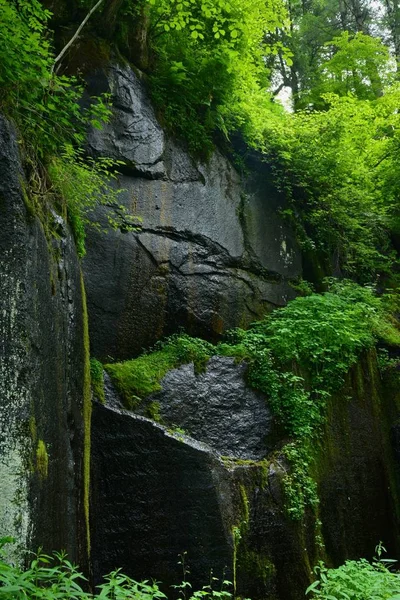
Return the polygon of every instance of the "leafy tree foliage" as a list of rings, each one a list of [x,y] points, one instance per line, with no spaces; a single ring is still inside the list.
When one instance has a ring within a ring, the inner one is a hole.
[[[370,34],[371,24],[373,17],[370,4],[362,0],[352,0],[345,2],[341,0],[309,0],[301,2],[297,0],[290,0],[289,7],[291,24],[289,36],[285,30],[278,30],[275,35],[279,39],[283,41],[285,46],[289,47],[293,55],[293,63],[289,66],[280,54],[274,65],[275,70],[279,73],[280,85],[276,91],[287,85],[292,91],[294,104],[296,108],[304,105],[302,98],[310,93],[320,81],[320,67],[327,57],[327,46],[336,38],[347,32],[350,37],[358,33]]]
[[[391,272],[395,257],[390,245],[390,230],[397,227],[398,201],[399,190],[396,175],[398,164],[399,131],[400,123],[397,111],[399,91],[396,85],[391,91],[375,101],[359,100],[352,96],[325,95],[324,100],[329,107],[326,111],[304,111],[286,117],[270,134],[271,143],[268,152],[275,165],[277,180],[291,200],[291,209],[286,212],[295,219],[300,216],[299,236],[306,249],[320,249],[336,270],[369,281],[378,272]]]
[[[324,110],[325,106],[323,95],[327,93],[334,93],[341,97],[351,95],[359,99],[367,99],[372,100],[382,95],[384,89],[392,82],[395,69],[395,62],[391,60],[388,48],[378,39],[359,32],[351,36],[347,30],[331,40],[326,42],[320,52],[320,63],[315,67],[313,87],[298,98],[298,108],[310,106]]]
[[[272,46],[264,43],[266,33],[284,25],[286,17],[286,12],[280,0],[221,0],[217,2],[193,0],[188,1],[150,0],[150,40],[157,57],[155,72],[151,77],[153,95],[167,124],[177,133],[187,138],[190,148],[198,152],[211,150],[213,132],[218,129],[226,135],[248,116],[256,118],[257,110],[265,115],[274,110],[268,90],[269,81],[264,56],[274,52],[283,45],[279,41]],[[251,108],[247,113],[243,109],[244,104]]]
[[[84,228],[88,221],[86,215],[99,201],[110,205],[115,204],[116,192],[105,180],[112,177],[111,169],[119,165],[107,159],[96,161],[85,158],[82,148],[88,126],[100,128],[110,115],[107,95],[94,98],[90,108],[83,108],[81,104],[83,85],[76,77],[57,75],[54,71],[54,56],[48,24],[51,14],[38,0],[0,0],[0,110],[16,123],[21,139],[25,162],[31,172],[30,183],[35,196],[44,206],[54,195],[54,190],[65,203],[69,220],[74,232],[79,256],[84,256]],[[37,213],[43,216],[45,210],[42,205]]]
[[[38,0],[0,0],[0,84],[0,109],[15,120],[22,136],[31,151],[42,158],[57,153],[59,148],[66,142],[77,144],[83,144],[85,130],[88,123],[98,126],[109,114],[107,107],[100,99],[88,110],[82,110],[79,103],[83,89],[81,84],[73,77],[52,75],[53,57],[50,34],[47,25],[51,13],[45,9]]]

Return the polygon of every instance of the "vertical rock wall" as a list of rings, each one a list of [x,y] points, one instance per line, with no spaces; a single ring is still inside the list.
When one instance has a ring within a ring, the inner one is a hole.
[[[62,220],[56,214],[50,219],[51,226],[46,235],[26,189],[14,131],[2,117],[0,123],[0,435],[0,535],[14,535],[22,546],[36,547],[40,544],[47,550],[66,548],[72,560],[79,560],[84,567],[87,554],[84,528],[82,463],[83,443],[83,420],[84,330],[80,268],[72,239]]]
[[[229,161],[217,150],[207,164],[196,163],[185,151],[168,138],[158,123],[143,84],[129,67],[111,66],[107,73],[97,72],[89,82],[91,92],[112,91],[114,111],[113,120],[101,131],[93,131],[88,139],[92,154],[112,157],[122,162],[124,175],[119,176],[120,201],[130,215],[138,215],[142,220],[141,232],[116,231],[102,232],[93,230],[89,233],[84,269],[87,286],[92,352],[99,359],[130,358],[162,337],[184,328],[188,333],[215,340],[226,330],[236,326],[244,327],[273,307],[283,305],[295,294],[289,283],[301,274],[301,258],[293,235],[280,216],[283,200],[270,184],[271,176],[260,163],[246,180],[242,180]],[[95,217],[106,226],[105,209],[100,209]]]

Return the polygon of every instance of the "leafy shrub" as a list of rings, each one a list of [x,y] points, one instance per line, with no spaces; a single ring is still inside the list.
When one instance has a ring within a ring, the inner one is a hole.
[[[52,158],[48,167],[48,172],[55,190],[64,201],[67,207],[68,217],[73,230],[78,254],[81,258],[85,255],[85,230],[87,226],[100,227],[93,217],[93,212],[97,206],[102,205],[107,208],[107,224],[114,229],[121,227],[126,231],[139,230],[140,218],[128,214],[127,210],[118,201],[121,190],[115,185],[116,175],[115,171],[121,163],[113,159],[101,157],[96,160],[90,157],[85,156],[82,150],[74,148],[71,144],[65,144],[64,149],[60,155]]]
[[[85,156],[82,149],[88,125],[99,129],[110,116],[109,96],[105,94],[92,99],[89,108],[82,107],[83,84],[75,77],[57,74],[54,70],[54,56],[51,43],[51,31],[47,28],[51,15],[38,0],[0,0],[0,110],[15,122],[21,137],[27,171],[31,171],[29,182],[35,195],[42,204],[36,212],[43,220],[49,203],[54,201],[55,196],[64,200],[66,208],[64,213],[68,218],[73,230],[79,257],[85,254],[85,228],[89,222],[88,216],[97,204],[102,203],[117,211],[120,217],[110,216],[111,225],[116,226],[123,220],[125,229],[135,226],[117,203],[118,192],[109,180],[115,179],[114,171],[119,167],[119,162],[101,158],[96,161]]]
[[[310,436],[322,422],[326,398],[343,384],[346,372],[357,360],[362,350],[373,347],[378,339],[396,345],[400,344],[400,333],[388,310],[385,297],[379,298],[372,288],[359,286],[351,282],[338,282],[332,279],[330,290],[323,294],[314,294],[291,301],[286,307],[273,312],[263,320],[252,325],[248,331],[236,330],[231,333],[230,343],[221,345],[220,352],[240,356],[249,360],[250,366],[248,378],[252,385],[268,394],[272,407],[290,435],[299,436]]]
[[[42,159],[50,155],[56,155],[66,142],[81,145],[84,140],[87,123],[97,126],[110,115],[108,107],[103,98],[98,98],[89,109],[82,109],[80,104],[83,88],[76,78],[53,73],[54,57],[51,45],[51,33],[47,26],[51,13],[43,7],[39,0],[0,0],[0,84],[0,109],[14,119],[29,151]]]
[[[76,566],[70,562],[64,552],[55,552],[50,556],[39,551],[26,569],[9,563],[6,557],[5,544],[13,542],[13,538],[2,538],[0,542],[0,598],[7,600],[67,600],[148,600],[168,599],[166,595],[162,592],[156,582],[151,583],[147,580],[139,582],[123,574],[119,568],[104,576],[104,582],[97,586],[98,593],[93,594],[84,590],[86,579]],[[221,590],[215,589],[210,585],[205,586],[200,590],[191,591],[191,583],[185,579],[182,583],[174,587],[180,591],[185,600],[231,600],[232,594],[226,589],[230,582],[224,581]]]
[[[392,560],[376,558],[371,564],[363,558],[357,561],[349,560],[343,565],[335,569],[328,569],[322,562],[314,569],[319,579],[309,586],[306,593],[311,593],[313,598],[323,600],[400,600],[400,573],[391,571],[387,566],[391,563],[397,562]],[[383,548],[378,546],[379,551]]]
[[[399,101],[399,87],[394,85],[381,97],[373,101],[361,100],[349,95],[341,97],[331,93],[324,96],[326,110],[320,111],[303,110],[274,121],[268,133],[265,148],[267,159],[273,166],[276,184],[286,194],[291,210],[284,212],[291,220],[303,248],[309,251],[317,250],[330,271],[333,265],[361,283],[374,281],[377,273],[391,273],[396,256],[391,245],[389,231],[396,227],[398,211],[398,137],[388,131],[398,131],[399,119],[397,108]]]
[[[238,329],[231,332],[228,342],[220,345],[217,350],[222,354],[247,360],[249,364],[248,377],[249,383],[266,394],[273,412],[293,441],[284,448],[283,452],[293,468],[284,481],[287,511],[292,518],[300,520],[307,505],[314,509],[318,502],[316,485],[312,477],[313,449],[326,417],[326,400],[343,385],[345,376],[351,366],[356,363],[362,351],[373,347],[378,339],[394,345],[400,345],[400,333],[391,316],[393,297],[377,297],[372,287],[362,287],[348,281],[330,280],[330,291],[323,294],[314,294],[293,300],[284,308],[275,311],[263,320],[252,325],[248,331]]]
[[[7,563],[4,547],[6,543],[13,542],[13,538],[3,538],[0,542],[0,597],[6,600],[23,600],[27,598],[39,600],[90,600],[96,598],[107,600],[123,600],[129,598],[137,600],[151,600],[166,597],[160,590],[156,583],[138,582],[116,570],[105,576],[102,584],[98,586],[100,593],[94,594],[84,591],[81,585],[85,585],[86,579],[74,564],[68,560],[66,554],[62,552],[54,552],[52,556],[47,555],[39,551],[26,569]]]

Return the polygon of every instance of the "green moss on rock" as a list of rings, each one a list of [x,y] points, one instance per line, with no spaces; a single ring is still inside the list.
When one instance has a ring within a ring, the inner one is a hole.
[[[93,396],[98,399],[100,403],[105,404],[104,376],[103,369],[103,365],[96,359],[92,358],[90,361],[90,365],[91,383],[93,392]]]
[[[83,411],[84,433],[83,466],[83,498],[84,514],[86,530],[87,551],[88,559],[90,556],[91,543],[90,536],[90,473],[91,451],[91,427],[92,405],[91,380],[90,367],[90,347],[86,296],[82,272],[81,274],[82,313],[83,317],[83,341],[84,361],[83,394]]]
[[[261,582],[265,588],[268,588],[270,581],[276,577],[276,568],[272,561],[266,556],[260,552],[257,552],[248,548],[244,548],[240,553],[240,570],[245,572],[250,576]]]
[[[48,474],[48,470],[49,460],[48,454],[45,442],[39,438],[36,450],[36,468],[40,478],[43,479],[47,478]]]
[[[181,365],[193,362],[197,371],[201,370],[215,351],[212,345],[202,340],[184,335],[180,336],[173,336],[165,343],[153,352],[140,356],[135,359],[123,362],[104,365],[123,401],[125,406],[128,410],[133,410],[139,406],[143,398],[161,389],[160,382],[168,371]]]
[[[149,403],[149,404],[146,409],[146,413],[148,417],[152,419],[154,421],[160,423],[161,421],[160,409],[160,405],[159,403],[154,401],[154,402]]]

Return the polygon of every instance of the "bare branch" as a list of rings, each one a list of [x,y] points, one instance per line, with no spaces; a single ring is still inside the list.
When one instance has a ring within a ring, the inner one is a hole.
[[[272,92],[272,95],[275,96],[279,94],[282,89],[286,86],[286,83],[284,82],[282,82],[277,89]]]
[[[55,60],[51,69],[51,74],[53,74],[56,66],[61,60],[65,54],[75,41],[78,37],[83,28],[91,16],[97,9],[101,5],[104,0],[99,0],[91,9],[82,22],[73,36],[69,41],[64,47],[55,59]]]

